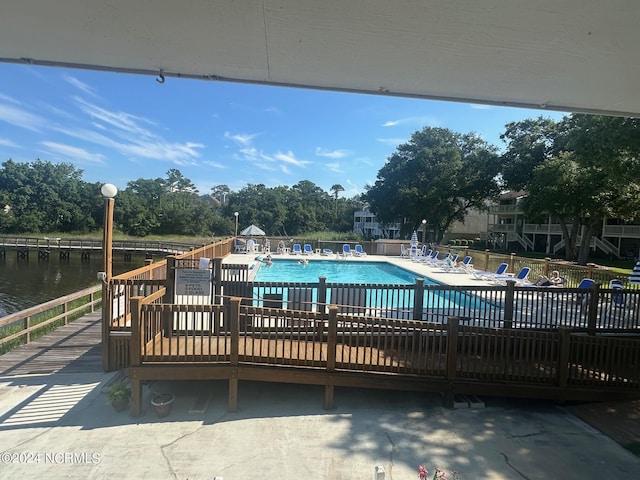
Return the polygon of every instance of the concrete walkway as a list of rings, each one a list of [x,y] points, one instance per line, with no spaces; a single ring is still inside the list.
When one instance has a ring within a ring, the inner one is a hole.
[[[372,479],[377,466],[387,480],[416,478],[418,465],[425,464],[431,472],[435,466],[448,470],[458,470],[461,479],[512,479],[585,478],[632,478],[640,469],[640,460],[610,439],[552,403],[485,399],[486,408],[449,410],[442,407],[439,395],[336,388],[336,410],[326,412],[322,407],[323,389],[311,386],[240,382],[240,410],[235,414],[226,413],[227,395],[226,382],[156,382],[145,387],[144,412],[140,418],[130,418],[128,414],[115,412],[100,391],[114,374],[61,374],[0,377],[0,467],[3,478],[64,478],[243,479]],[[158,418],[150,405],[151,391],[175,393],[176,399],[169,417]]]

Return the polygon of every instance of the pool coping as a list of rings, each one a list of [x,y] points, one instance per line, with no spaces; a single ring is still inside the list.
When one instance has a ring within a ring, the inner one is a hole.
[[[368,255],[364,256],[351,256],[346,258],[340,257],[340,261],[355,262],[372,261],[385,262],[415,273],[417,277],[427,277],[432,280],[445,285],[452,286],[473,286],[492,285],[491,281],[478,279],[467,273],[453,273],[444,271],[442,268],[436,267],[412,260],[405,257],[376,255]],[[265,256],[261,253],[256,252],[249,254],[231,254],[223,259],[223,264],[241,264],[254,265],[250,278],[251,282],[258,270],[255,265],[262,263],[255,258]],[[272,256],[275,261],[282,258],[292,260],[298,258],[308,258],[311,260],[336,260],[336,255],[326,256],[317,254],[313,254],[304,256],[289,254],[280,255],[271,253]]]

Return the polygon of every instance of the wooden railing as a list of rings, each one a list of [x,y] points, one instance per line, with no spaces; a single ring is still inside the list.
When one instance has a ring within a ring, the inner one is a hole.
[[[101,287],[95,286],[80,291],[0,318],[0,354],[22,344],[28,343],[32,340],[41,336],[57,326],[65,324],[89,312],[93,312],[102,300],[100,293]]]
[[[234,298],[226,305],[171,305],[158,303],[160,295],[134,299],[131,362],[136,390],[145,378],[201,378],[205,375],[236,381],[243,378],[277,382],[316,383],[331,389],[336,385],[440,391],[451,394],[456,392],[499,395],[522,395],[561,399],[603,398],[609,395],[640,395],[640,339],[586,335],[563,329],[547,331],[469,326],[450,316],[445,323],[338,314],[339,306],[331,306],[327,312],[305,312],[243,305],[241,298]],[[230,409],[235,410],[237,395],[230,386]],[[188,369],[170,370],[171,366],[189,365]],[[283,367],[305,371],[296,375]],[[139,396],[133,404],[134,413],[139,407]],[[207,367],[207,374],[197,366]],[[281,367],[264,370],[265,366]]]
[[[17,249],[90,250],[102,250],[102,239],[65,238],[53,237],[9,236],[0,236],[0,248]],[[113,250],[131,252],[147,253],[176,254],[181,254],[192,250],[198,246],[197,244],[180,242],[171,242],[152,240],[113,240]]]
[[[504,262],[509,264],[508,272],[517,274],[522,267],[531,267],[529,278],[535,281],[536,275],[541,274],[549,276],[553,270],[558,270],[560,275],[568,279],[567,286],[576,287],[583,278],[591,278],[603,286],[607,286],[611,280],[617,279],[622,281],[627,289],[636,289],[640,286],[628,284],[628,276],[610,270],[594,263],[589,263],[584,266],[570,263],[560,260],[553,260],[549,258],[537,259],[519,256],[515,254],[502,254],[491,252],[487,250],[482,251],[464,247],[452,247],[444,249],[440,248],[441,256],[444,250],[459,254],[461,259],[468,255],[472,256],[474,267],[478,270],[495,271],[499,264]]]
[[[131,315],[131,299],[136,296],[158,295],[161,291],[165,302],[173,302],[173,291],[166,289],[168,283],[171,288],[171,282],[166,282],[168,271],[172,271],[176,262],[197,262],[201,258],[217,259],[218,269],[222,258],[232,252],[234,238],[229,238],[209,245],[203,246],[158,262],[152,263],[131,271],[113,277],[107,287],[105,307],[105,318],[110,319],[103,327],[103,369],[110,371],[128,367],[130,355]]]
[[[614,290],[594,285],[592,289],[534,287],[517,286],[514,282],[504,281],[505,285],[489,285],[484,282],[477,286],[428,285],[419,277],[413,285],[352,284],[330,283],[323,277],[319,277],[319,281],[312,283],[258,282],[234,283],[233,295],[241,295],[245,305],[327,313],[329,305],[338,305],[339,313],[443,323],[450,317],[455,316],[467,325],[544,330],[554,330],[560,328],[569,328],[577,332],[588,332],[640,334],[640,290]]]

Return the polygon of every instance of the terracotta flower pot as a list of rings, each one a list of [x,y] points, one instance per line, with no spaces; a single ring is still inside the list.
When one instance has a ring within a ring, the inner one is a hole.
[[[111,403],[116,412],[121,412],[128,408],[129,406],[129,399],[130,398],[126,397],[124,398],[120,398],[113,401]]]
[[[172,405],[175,399],[174,395],[170,393],[165,393],[161,394],[157,394],[152,398],[151,403],[154,408],[155,408],[157,416],[161,418],[168,416],[171,410]]]

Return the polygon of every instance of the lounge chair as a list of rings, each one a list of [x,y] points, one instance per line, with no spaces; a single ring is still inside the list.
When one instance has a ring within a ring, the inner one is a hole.
[[[463,260],[456,265],[444,265],[443,268],[446,272],[451,273],[471,273],[474,271],[471,263],[472,257],[467,255]]]
[[[435,251],[429,256],[428,256],[421,260],[424,263],[429,264],[427,265],[433,264],[441,259],[437,258],[439,257],[439,251]]]
[[[342,255],[346,257],[347,256],[351,256],[352,254],[352,252],[349,244],[343,244],[343,248]]]
[[[323,248],[320,254],[323,256],[328,256],[333,255],[333,251],[331,249],[325,248]]]
[[[615,319],[620,319],[627,320],[634,310],[634,302],[624,292],[624,285],[622,281],[618,279],[610,280],[609,287],[612,290],[610,300],[606,310],[607,317],[612,317]]]
[[[501,263],[498,267],[495,272],[483,271],[474,271],[472,274],[475,279],[488,280],[492,280],[496,276],[504,275],[508,268],[508,263]]]
[[[528,276],[531,270],[529,267],[523,267],[520,271],[516,276],[502,275],[497,275],[492,278],[492,282],[500,284],[505,285],[508,280],[514,281],[517,285],[524,286],[534,285],[528,281]]]
[[[583,293],[581,292],[576,294],[575,301],[580,304],[581,309],[586,309],[589,299],[588,291]],[[577,288],[583,290],[588,290],[595,284],[595,280],[588,278],[583,278],[578,285]]]
[[[305,255],[310,255],[314,253],[310,244],[304,244],[304,248],[302,253]]]
[[[293,244],[292,250],[291,253],[295,255],[303,254],[302,253],[301,245],[296,243],[297,244]]]
[[[409,256],[409,249],[406,248],[405,245],[401,245],[401,252],[400,256],[406,258],[410,257]]]
[[[433,266],[443,267],[448,266],[455,265],[456,262],[458,257],[458,254],[453,254],[447,253],[443,259],[432,263]]]
[[[354,248],[355,252],[355,256],[365,256],[367,255],[363,248],[360,244],[356,244]]]

